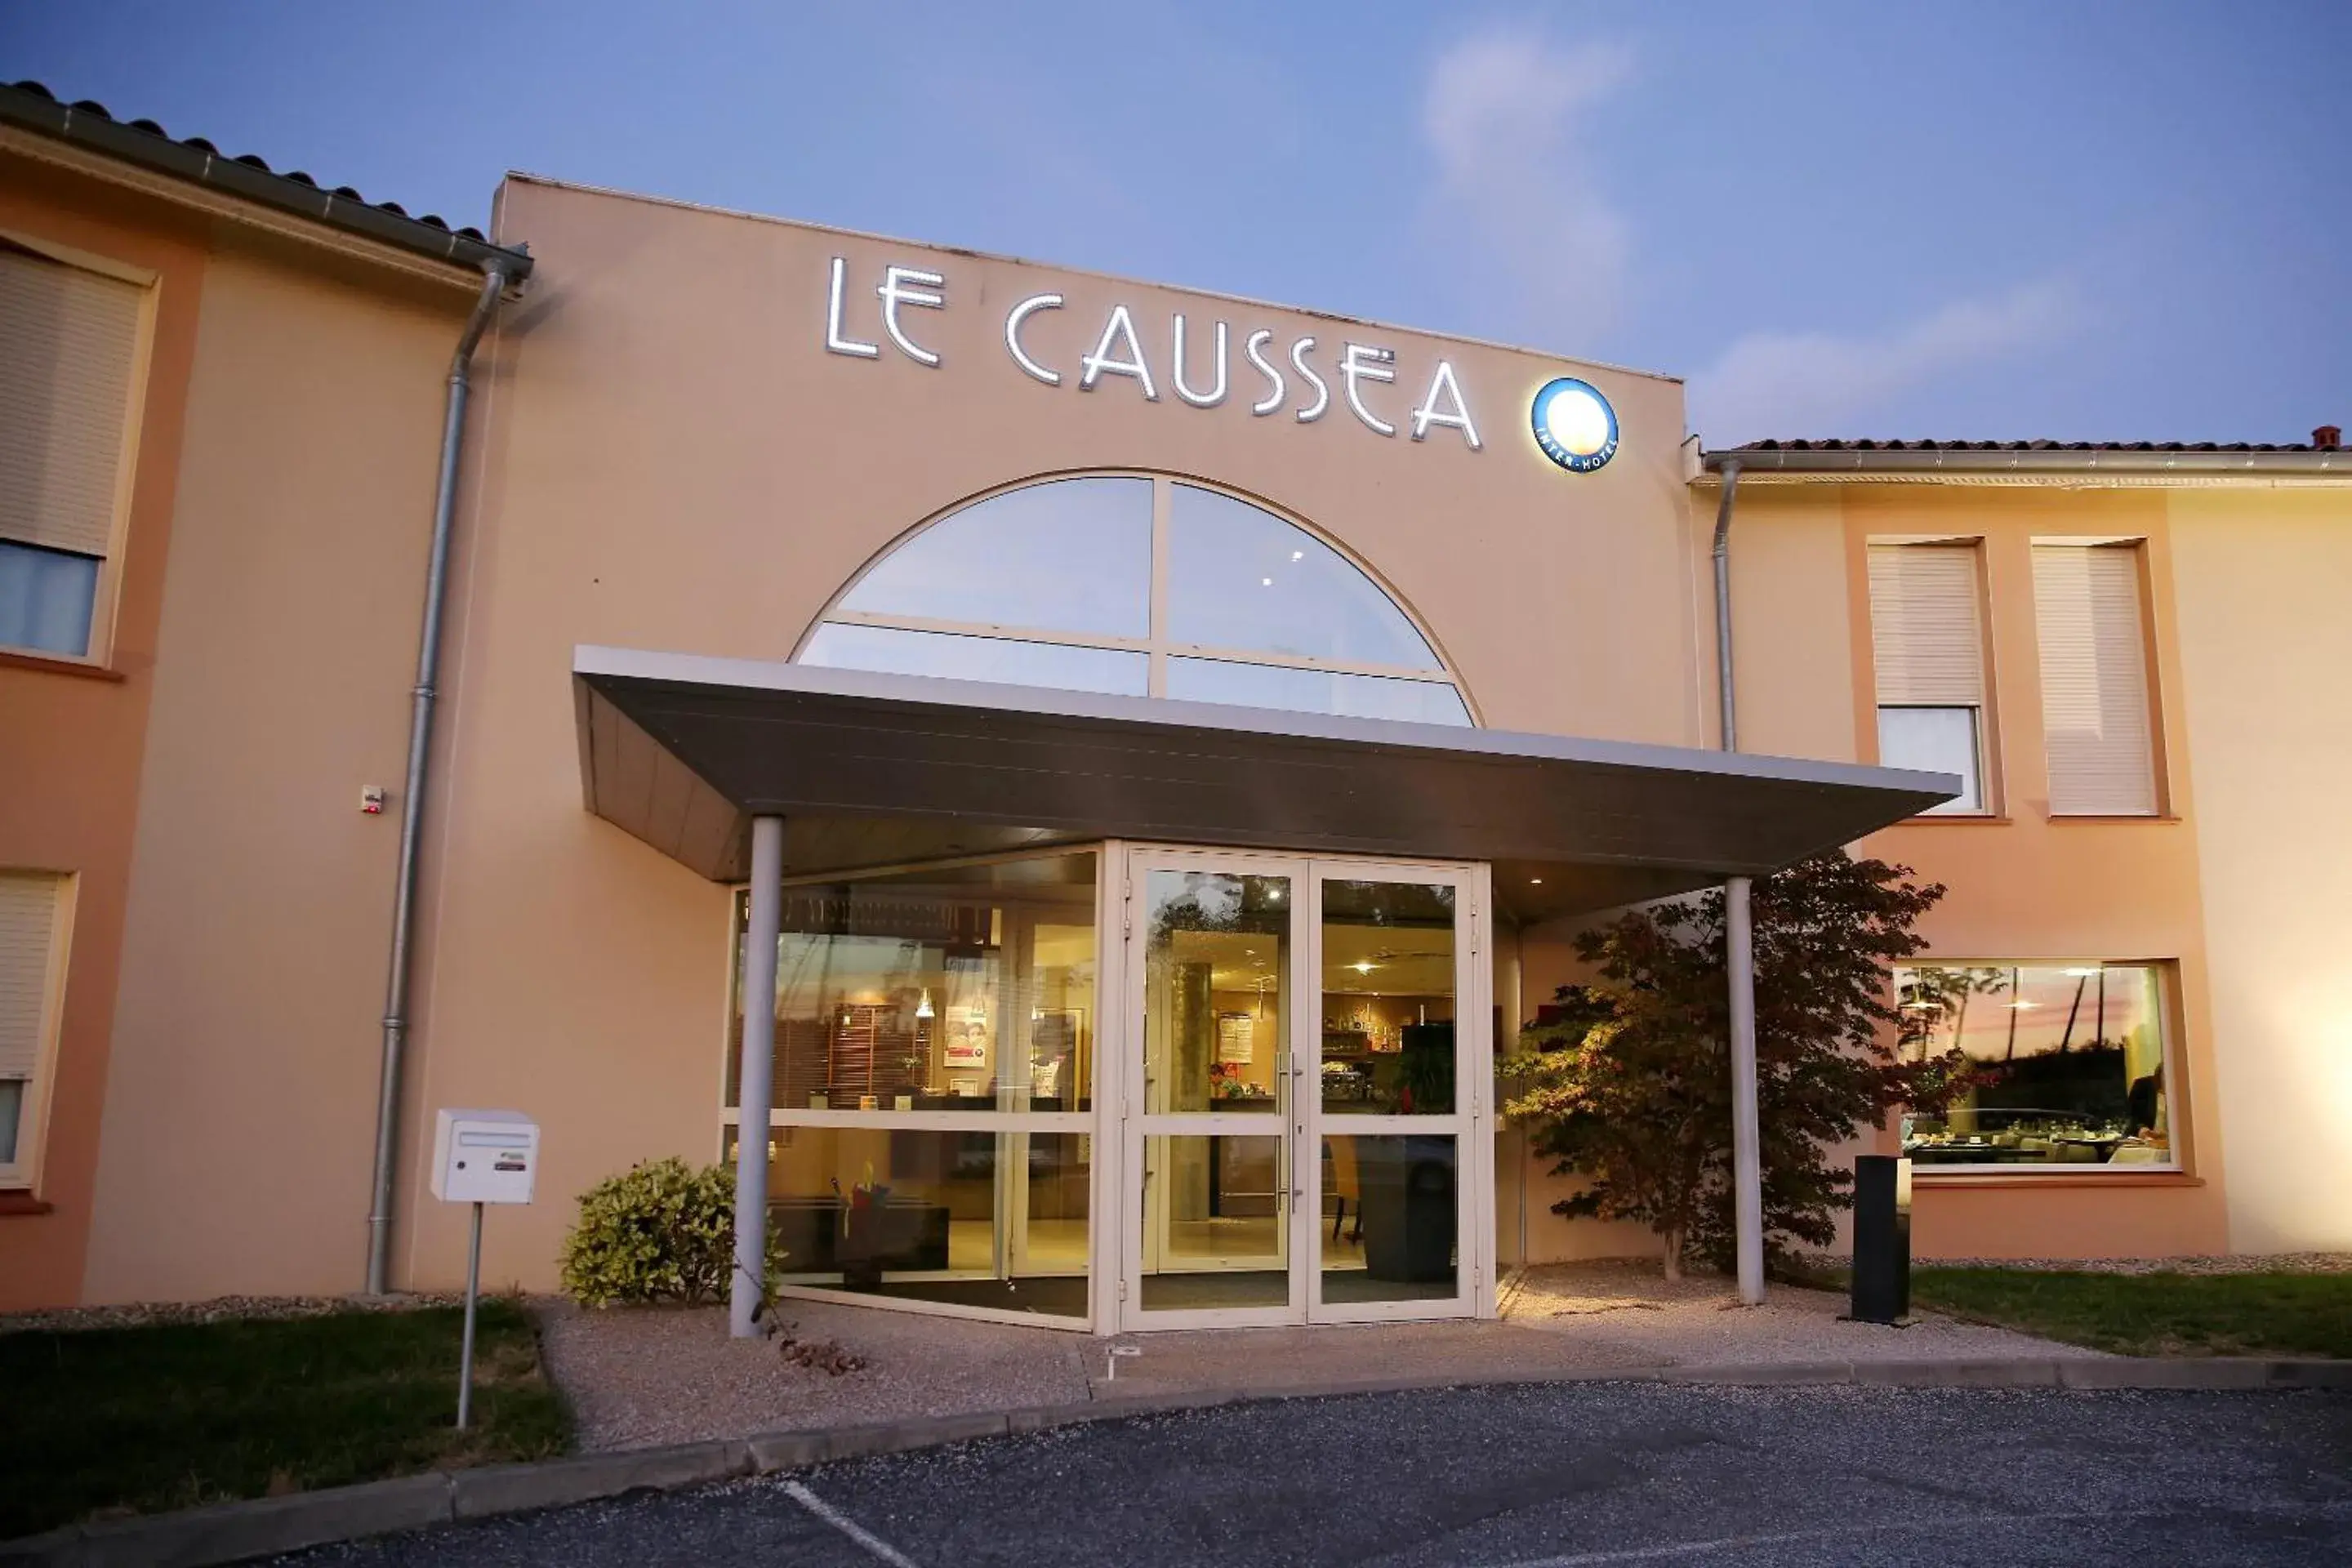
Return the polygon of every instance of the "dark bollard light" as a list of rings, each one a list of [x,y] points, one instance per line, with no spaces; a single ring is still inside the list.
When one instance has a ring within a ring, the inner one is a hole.
[[[1853,1321],[1894,1325],[1907,1318],[1909,1300],[1910,1162],[1892,1155],[1862,1155],[1856,1159],[1851,1302],[1850,1314]]]

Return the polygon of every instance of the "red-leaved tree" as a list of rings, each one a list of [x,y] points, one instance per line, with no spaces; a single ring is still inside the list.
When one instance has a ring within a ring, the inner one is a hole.
[[[1546,1019],[1506,1064],[1507,1115],[1528,1125],[1533,1145],[1586,1184],[1554,1208],[1567,1216],[1633,1219],[1659,1232],[1667,1279],[1678,1279],[1688,1252],[1727,1264],[1732,1256],[1731,1116],[1724,893],[1720,889],[1633,910],[1578,935],[1575,947],[1596,978],[1561,988]],[[1889,967],[1925,948],[1915,923],[1944,896],[1942,885],[1914,883],[1910,868],[1832,851],[1754,883],[1751,894],[1763,1209],[1768,1249],[1832,1242],[1835,1211],[1851,1204],[1852,1173],[1831,1166],[1827,1153],[1899,1106],[1939,1110],[1967,1083],[1967,1061],[1955,1050],[1926,1058],[1890,998]]]

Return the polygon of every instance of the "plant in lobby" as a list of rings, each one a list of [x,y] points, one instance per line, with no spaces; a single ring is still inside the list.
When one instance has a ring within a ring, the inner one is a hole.
[[[565,1292],[586,1307],[662,1302],[699,1303],[724,1298],[733,1263],[735,1174],[731,1165],[715,1164],[697,1170],[676,1156],[641,1163],[598,1184],[581,1196],[579,1219],[564,1242],[560,1279]],[[771,1224],[765,1268],[772,1276],[780,1269],[785,1256]]]
[[[1581,1176],[1584,1189],[1553,1206],[1561,1215],[1640,1221],[1660,1234],[1667,1279],[1679,1279],[1687,1251],[1727,1263],[1732,1252],[1731,1110],[1724,894],[1718,890],[1632,910],[1578,935],[1574,947],[1595,978],[1559,988],[1555,1005],[1504,1066],[1507,1115],[1528,1122],[1533,1147],[1556,1159],[1555,1173]],[[1790,1241],[1822,1247],[1834,1240],[1834,1211],[1851,1204],[1851,1173],[1830,1165],[1827,1151],[1881,1121],[1896,1106],[1938,1110],[1968,1082],[1966,1059],[1956,1050],[1927,1056],[1905,1014],[1889,1002],[1889,967],[1927,946],[1913,927],[1944,895],[1942,885],[1913,883],[1909,868],[1855,859],[1840,849],[1755,882],[1751,896],[1764,1224],[1768,1248],[1784,1252]]]

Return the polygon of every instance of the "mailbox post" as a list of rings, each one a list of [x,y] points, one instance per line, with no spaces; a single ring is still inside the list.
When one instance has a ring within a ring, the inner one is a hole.
[[[471,1205],[469,1244],[457,1428],[468,1427],[484,1208],[488,1204],[530,1204],[538,1163],[540,1130],[530,1118],[515,1111],[444,1109],[437,1113],[431,1192],[437,1200]]]

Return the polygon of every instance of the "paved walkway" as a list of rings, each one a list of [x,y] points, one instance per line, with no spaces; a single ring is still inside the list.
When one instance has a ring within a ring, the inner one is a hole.
[[[932,1415],[1062,1405],[1118,1395],[1243,1390],[1251,1394],[1417,1373],[1479,1382],[1692,1364],[2092,1356],[2097,1353],[2005,1331],[1926,1318],[1904,1330],[1838,1321],[1843,1297],[1777,1286],[1761,1309],[1738,1308],[1726,1280],[1702,1277],[1667,1287],[1652,1265],[1600,1263],[1533,1269],[1507,1292],[1504,1321],[1150,1333],[1102,1340],[1075,1332],[933,1317],[833,1302],[784,1301],[779,1314],[798,1340],[833,1343],[867,1364],[841,1374],[789,1361],[774,1342],[728,1340],[721,1309],[585,1311],[559,1303],[547,1308],[549,1368],[573,1402],[583,1449],[594,1451]]]

